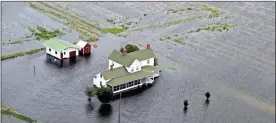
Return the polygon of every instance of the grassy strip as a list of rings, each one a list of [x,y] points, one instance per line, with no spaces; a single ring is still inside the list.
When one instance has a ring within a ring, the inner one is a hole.
[[[186,43],[183,41],[183,39],[178,38],[173,40],[178,43],[183,45],[184,44]]]
[[[176,13],[181,12],[194,10],[191,8],[183,8],[181,9],[170,9],[167,11],[173,12],[171,13]]]
[[[20,40],[17,41],[9,42],[6,44],[22,44],[24,42]]]
[[[176,71],[176,68],[174,67],[170,67],[172,66],[168,67],[170,69]]]
[[[218,32],[227,31],[232,27],[232,25],[224,23],[224,24],[217,23],[213,25],[207,25],[203,27],[198,28],[198,29],[188,31],[188,33],[199,32],[203,30],[208,31],[220,31]]]
[[[33,54],[39,51],[44,50],[46,49],[44,48],[39,48],[37,49],[33,49],[28,51],[15,53],[8,55],[1,56],[1,61],[4,60],[10,59],[21,56]]]
[[[96,29],[102,32],[105,32],[102,28],[94,24],[92,24],[84,20],[76,15],[73,14],[69,12],[67,12],[63,10],[56,7],[55,7],[43,2],[38,2],[48,7],[49,8],[53,9],[64,14],[69,16],[77,20],[78,20],[83,23],[88,25],[88,26]]]
[[[36,123],[37,121],[30,118],[26,116],[22,115],[18,113],[14,110],[13,109],[2,106],[1,107],[1,113],[5,115],[10,115],[18,119],[25,121],[29,123]]]
[[[126,30],[124,29],[126,28],[120,27],[122,28],[107,28],[107,31],[114,34],[118,34]]]
[[[88,33],[92,33],[100,36],[101,34],[98,33],[93,31],[91,31],[93,30],[86,28],[90,26],[88,26],[76,21],[71,20],[68,18],[62,15],[52,11],[43,9],[42,6],[34,4],[35,3],[30,3],[30,6],[35,9],[44,13],[55,16],[56,17],[58,17],[54,19],[57,20],[57,18],[59,18],[65,20],[64,22],[63,20],[63,24],[67,25],[72,28],[76,29],[76,31],[80,32],[81,37],[85,38],[83,40],[95,41],[98,40],[98,37]],[[60,22],[62,21],[57,21]],[[52,18],[54,18],[53,16]],[[91,40],[92,39],[94,40]]]

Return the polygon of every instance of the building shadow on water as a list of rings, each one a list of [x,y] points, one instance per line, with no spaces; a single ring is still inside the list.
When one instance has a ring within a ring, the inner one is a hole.
[[[75,65],[77,62],[79,58],[78,57],[74,57],[66,59],[61,60],[52,56],[47,54],[46,57],[45,62],[48,64],[54,65],[60,68]]]
[[[98,115],[101,117],[107,117],[111,115],[113,111],[113,109],[111,105],[109,104],[101,104],[101,105],[98,110]]]

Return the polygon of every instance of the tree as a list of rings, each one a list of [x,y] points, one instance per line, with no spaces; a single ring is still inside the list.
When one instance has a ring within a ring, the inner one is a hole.
[[[188,100],[186,98],[184,101],[184,106],[187,107],[188,105]]]
[[[128,44],[124,47],[121,47],[120,51],[121,51],[122,54],[124,49],[124,48],[128,51],[126,52],[129,53],[140,50],[136,45],[130,44]]]
[[[158,64],[158,59],[156,58],[154,58],[154,66],[157,66]]]
[[[205,95],[208,100],[210,97],[210,93],[208,92],[206,92]]]
[[[110,88],[106,87],[102,87],[98,89],[97,90],[97,96],[99,100],[103,103],[107,103],[110,102],[111,98],[112,98],[113,94]]]
[[[88,87],[87,86],[85,91],[84,91],[86,95],[87,97],[88,95],[88,100],[90,101],[92,96],[93,97],[94,97],[96,93],[96,88]]]

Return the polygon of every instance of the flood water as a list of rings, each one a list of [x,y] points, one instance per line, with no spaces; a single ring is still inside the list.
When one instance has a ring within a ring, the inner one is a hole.
[[[244,6],[255,6],[271,8],[270,4],[243,3],[235,2],[225,2],[217,4],[211,3],[206,3],[211,5],[222,6],[232,13],[235,17],[227,21],[241,25],[231,30],[219,33],[215,32],[211,33],[202,32],[189,35],[185,41],[185,45],[175,45],[169,41],[159,41],[160,36],[177,34],[184,37],[188,35],[184,34],[188,28],[194,28],[205,23],[211,23],[203,20],[156,29],[134,32],[129,32],[128,38],[122,38],[109,34],[101,37],[97,43],[99,47],[92,49],[92,55],[88,58],[78,57],[76,64],[61,68],[45,63],[46,56],[44,51],[35,54],[2,61],[2,105],[14,108],[18,112],[37,120],[47,123],[114,123],[118,121],[119,111],[119,100],[115,100],[109,104],[102,105],[97,98],[92,98],[91,104],[88,102],[84,90],[86,86],[92,86],[92,77],[96,74],[107,69],[108,65],[107,57],[114,49],[118,49],[127,43],[135,43],[145,47],[148,42],[159,58],[159,64],[162,71],[162,76],[156,80],[152,87],[138,94],[121,99],[120,118],[121,123],[182,123],[186,122],[191,123],[273,123],[275,119],[275,32],[274,23],[264,21],[266,25],[262,24],[254,18],[250,21],[246,18],[238,15],[238,13],[243,13],[243,10],[235,9]],[[137,13],[138,6],[147,8],[140,13],[147,12],[149,16],[154,13],[160,12],[165,3],[157,2],[156,4],[143,2],[128,2],[122,3],[110,2],[105,4],[89,2],[86,6],[96,6],[134,19]],[[68,6],[73,6],[79,9],[85,8],[80,6],[86,4],[82,2],[75,4],[68,2]],[[211,95],[209,104],[205,103],[205,93],[207,90]],[[188,109],[184,111],[183,102],[187,98],[189,102]],[[151,20],[150,16],[139,23],[147,25]],[[165,15],[160,14],[152,17],[158,21]],[[266,16],[275,21],[274,11]],[[153,12],[149,5],[156,5],[156,10]],[[130,9],[134,14],[128,13],[123,9]],[[175,16],[169,16],[162,19],[169,20]],[[252,10],[248,10],[250,14],[257,14]],[[177,6],[176,1],[169,6]],[[167,69],[172,66],[177,70]],[[121,7],[113,8],[121,4]],[[34,74],[33,65],[36,69]],[[271,7],[275,9],[275,4]]]

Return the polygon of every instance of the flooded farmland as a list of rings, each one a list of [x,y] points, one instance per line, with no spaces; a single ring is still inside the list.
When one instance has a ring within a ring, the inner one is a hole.
[[[99,46],[92,49],[92,55],[88,58],[78,57],[76,64],[62,68],[45,63],[45,51],[2,61],[2,105],[11,107],[20,113],[37,120],[47,123],[97,123],[106,122],[113,123],[118,121],[119,109],[118,110],[119,100],[115,100],[108,105],[102,105],[97,98],[92,98],[92,102],[88,103],[84,90],[86,86],[92,86],[92,76],[107,69],[108,62],[107,57],[114,50],[128,43],[133,43],[144,48],[149,42],[159,59],[159,65],[163,72],[161,77],[157,79],[152,87],[139,94],[121,99],[121,114],[120,119],[122,123],[182,123],[186,122],[193,123],[273,123],[275,119],[275,15],[275,3],[271,2],[45,2],[48,4],[34,3],[36,8],[30,5],[33,3],[21,2],[2,2],[2,56],[31,49],[43,47],[43,41],[39,41],[34,38],[27,38],[31,33],[27,27],[42,26],[49,29],[60,29],[64,28],[73,30],[59,38],[72,42],[80,40],[82,31],[74,25],[62,23],[68,21],[76,21],[84,23],[81,18],[102,28],[109,28],[126,25],[130,28],[121,33],[125,36],[110,33],[102,34],[97,42],[90,42]],[[205,104],[205,91],[211,92],[210,104]],[[189,100],[188,110],[183,112],[183,102],[185,98]],[[76,15],[81,19],[76,19],[69,18],[69,13]],[[16,40],[24,41],[20,44],[7,44]],[[100,29],[89,28],[98,33]],[[33,66],[37,67],[35,72],[33,72]],[[49,10],[60,14],[52,14]],[[53,8],[59,7],[62,11]],[[128,25],[124,22],[133,23]]]

